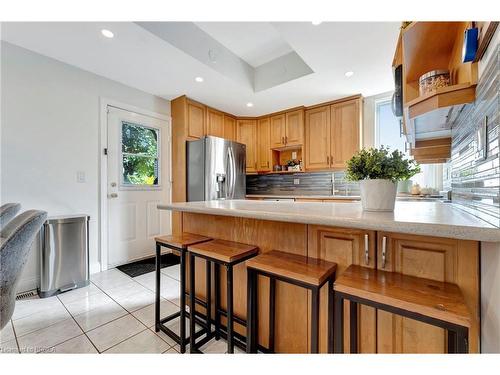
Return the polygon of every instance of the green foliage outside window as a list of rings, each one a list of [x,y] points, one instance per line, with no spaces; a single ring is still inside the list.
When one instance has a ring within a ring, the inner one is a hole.
[[[158,131],[154,129],[130,123],[122,122],[122,129],[123,183],[127,185],[158,185]]]

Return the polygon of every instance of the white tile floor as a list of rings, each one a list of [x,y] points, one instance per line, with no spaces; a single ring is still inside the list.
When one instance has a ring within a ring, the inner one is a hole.
[[[154,272],[132,278],[116,269],[112,269],[91,276],[91,282],[89,286],[44,299],[35,298],[17,301],[12,319],[0,333],[0,353],[161,353],[176,354],[179,349],[175,342],[162,332],[154,333],[154,293],[155,287]],[[179,265],[162,268],[161,297],[161,315],[166,316],[178,310],[179,300]],[[207,353],[223,353],[227,350],[225,340],[217,341],[213,340],[200,349]],[[169,323],[173,330],[178,330],[178,319]]]

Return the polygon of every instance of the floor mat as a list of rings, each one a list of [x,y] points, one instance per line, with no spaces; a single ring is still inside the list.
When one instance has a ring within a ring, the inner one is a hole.
[[[131,277],[135,277],[151,272],[155,271],[155,257],[145,259],[116,267],[119,270],[125,273]],[[179,264],[179,256],[169,253],[161,256],[161,268],[163,268]]]

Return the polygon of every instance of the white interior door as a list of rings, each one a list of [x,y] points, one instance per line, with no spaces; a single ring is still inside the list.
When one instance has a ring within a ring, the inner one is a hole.
[[[107,189],[108,211],[108,266],[115,266],[153,255],[155,251],[154,236],[171,234],[171,216],[169,212],[157,209],[157,204],[171,201],[170,172],[170,135],[169,122],[112,107],[108,107],[107,128]]]

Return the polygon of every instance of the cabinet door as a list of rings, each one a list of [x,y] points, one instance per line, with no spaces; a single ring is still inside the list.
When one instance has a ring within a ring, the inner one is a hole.
[[[206,134],[218,137],[224,137],[224,116],[221,112],[211,109],[207,109],[207,121]]]
[[[320,107],[305,111],[305,166],[306,170],[325,169],[330,167],[330,107],[328,106]]]
[[[269,118],[265,118],[258,120],[257,133],[258,133],[257,148],[257,167],[258,171],[271,171],[271,158],[270,137],[270,122]]]
[[[375,268],[376,264],[375,258],[376,238],[375,232],[355,229],[338,228],[308,225],[308,256],[337,263],[337,277],[344,272],[347,267],[352,264],[362,265],[371,268]],[[360,306],[358,313],[359,334],[358,343],[358,352],[363,353],[376,353],[376,318],[375,309],[365,306]],[[327,346],[327,289],[324,285],[320,292],[320,352],[326,352]],[[349,346],[348,330],[349,326],[349,305],[346,301],[344,308],[344,345],[348,352]],[[366,257],[366,250],[369,256]]]
[[[270,119],[270,138],[271,148],[277,148],[285,146],[286,122],[286,118],[284,114],[280,115],[272,116]]]
[[[191,101],[187,101],[187,138],[200,138],[204,136],[205,124],[205,106]]]
[[[378,232],[377,260],[378,268],[387,271],[399,272],[408,275],[457,284],[461,289],[473,318],[469,338],[470,352],[478,352],[479,293],[479,271],[478,242],[403,234]],[[377,352],[382,353],[447,353],[447,335],[443,329],[385,312],[377,311]],[[384,242],[386,243],[384,256]]]
[[[230,116],[224,115],[224,138],[227,139],[236,141],[236,120]]]
[[[333,168],[345,168],[345,164],[360,148],[360,117],[359,100],[355,100],[337,104],[331,106],[331,152],[331,164]]]
[[[237,141],[246,145],[246,173],[252,173],[257,171],[257,146],[256,148],[257,140],[257,124],[256,120],[237,120]]]
[[[303,143],[304,116],[304,111],[302,109],[286,113],[286,127],[285,142],[286,146],[293,146],[302,145]]]

